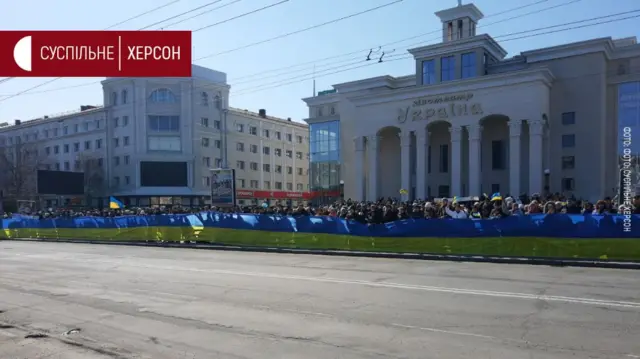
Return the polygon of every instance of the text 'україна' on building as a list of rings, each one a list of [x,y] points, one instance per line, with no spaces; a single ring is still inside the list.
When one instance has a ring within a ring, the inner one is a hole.
[[[86,192],[91,205],[106,204],[105,199],[113,195],[126,205],[139,206],[180,204],[189,206],[207,204],[211,194],[211,169],[227,167],[236,169],[236,190],[240,205],[265,201],[300,201],[308,197],[308,128],[306,124],[269,116],[263,108],[257,113],[228,107],[229,87],[226,81],[226,74],[194,65],[192,78],[174,78],[134,79],[108,78],[102,82],[105,106],[82,106],[78,112],[21,122],[0,127],[0,168],[5,175],[0,178],[6,196],[29,201],[36,198],[35,169],[84,172]],[[56,196],[45,196],[47,206],[56,205]]]
[[[402,77],[383,76],[334,85],[334,89],[304,100],[309,107],[311,159],[311,187],[331,187],[343,182],[345,198],[373,200],[382,197],[399,197],[402,189],[404,199],[432,197],[476,196],[498,192],[515,196],[525,193],[559,192],[591,200],[615,195],[619,181],[619,157],[624,127],[632,132],[634,160],[633,186],[637,192],[640,182],[637,159],[640,147],[640,47],[634,38],[615,40],[603,38],[524,52],[506,60],[506,52],[489,34],[476,35],[476,25],[483,15],[475,5],[467,4],[435,13],[443,23],[443,43],[407,50],[415,57],[415,74]]]

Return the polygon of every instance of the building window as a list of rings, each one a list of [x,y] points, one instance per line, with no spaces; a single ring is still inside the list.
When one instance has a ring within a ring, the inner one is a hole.
[[[203,137],[201,141],[202,143],[202,147],[209,147],[210,143],[210,139],[205,137]]]
[[[286,138],[288,142],[292,142],[292,134],[286,134]]]
[[[78,124],[74,124],[74,133],[78,133],[79,131],[79,126]],[[48,138],[48,135],[47,136]]]
[[[129,146],[130,144],[130,137],[128,136],[124,136],[123,139],[123,145],[125,146]]]
[[[202,92],[201,94],[201,98],[202,106],[204,106],[208,107],[209,105],[209,97],[207,93],[206,92]]]
[[[117,156],[116,156],[113,158],[114,166],[116,166],[120,165],[120,158]]]
[[[296,185],[296,190],[299,191],[303,191],[303,184],[299,183],[297,184]]]
[[[221,121],[219,120],[214,120],[214,129],[219,130],[221,129]]]
[[[471,52],[462,54],[462,78],[472,78],[476,76],[476,71],[477,67],[476,60],[476,52]]]
[[[149,130],[152,132],[179,132],[180,128],[180,120],[179,116],[148,116],[149,126]]]
[[[575,187],[575,180],[572,178],[562,178],[562,190],[565,191],[574,191]]]
[[[296,157],[297,159],[301,159],[303,158],[302,156],[302,152],[296,152]]]
[[[240,133],[244,132],[244,125],[242,124],[236,124],[236,128],[237,132],[241,132]]]
[[[56,137],[58,136],[58,128],[54,128],[53,131],[53,136]]]
[[[566,113],[562,113],[562,125],[574,125],[575,123],[575,112],[564,112]]]
[[[65,161],[64,164],[64,170],[66,171],[70,171],[70,163],[67,161]]]
[[[125,155],[124,157],[123,155],[124,163],[125,165],[129,165],[130,163],[130,157],[129,155]]]
[[[96,139],[95,142],[95,147],[96,149],[100,149],[102,144],[102,139]]]
[[[271,189],[271,183],[268,181],[264,181],[263,184],[263,189]]]
[[[243,161],[238,160],[236,163],[236,168],[240,170],[245,170],[245,162]]]
[[[79,160],[75,160],[74,163],[74,169],[75,171],[79,171],[81,167],[81,162]]]
[[[150,136],[148,139],[148,149],[151,151],[168,151],[177,152],[181,151],[181,140],[179,136]]]
[[[90,123],[86,122],[84,124],[83,122],[83,127],[85,132],[89,130],[89,124]]]
[[[54,154],[58,154],[59,152],[59,147],[60,146],[56,145],[54,147]]]
[[[209,127],[209,119],[204,117],[202,118],[201,119],[201,125],[204,127]]]
[[[575,135],[573,134],[569,134],[565,135],[562,135],[562,147],[565,148],[571,148],[575,147]]]
[[[301,136],[296,136],[297,142],[300,144],[304,143],[303,142],[303,137]]]
[[[113,120],[114,127],[119,127],[119,119],[118,117],[114,117]]]
[[[123,127],[128,125],[129,120],[128,116],[123,116],[122,119],[122,125]],[[99,128],[99,121],[97,122],[98,124],[97,128]]]
[[[73,144],[74,152],[78,152],[80,150],[80,146],[79,142],[77,142]]]
[[[286,150],[285,152],[287,157],[290,158],[292,158],[292,152],[293,154],[292,150]]]
[[[442,57],[441,60],[441,80],[442,82],[454,80],[455,78],[455,56],[450,56],[446,57]]]
[[[116,106],[117,104],[117,94],[116,92],[112,92],[111,95],[111,104],[112,106]]]
[[[222,159],[220,158],[216,158],[215,161],[216,168],[221,168],[222,166]]]
[[[113,146],[115,147],[119,147],[119,139],[117,138],[113,138]]]
[[[289,175],[293,174],[293,167],[291,166],[287,166],[287,174]]]
[[[265,138],[270,138],[270,131],[268,129],[264,129],[263,132]]]
[[[293,183],[287,182],[286,187],[287,191],[293,191]]]
[[[91,148],[91,141],[85,141],[84,144],[84,149],[86,150],[90,150]]]
[[[215,148],[220,149],[221,147],[221,140],[215,140],[215,143],[214,141]]]
[[[250,147],[250,152],[253,153],[257,153],[257,145],[251,144]]]
[[[125,184],[128,185],[130,184],[130,176],[126,176],[124,177],[125,179]]]
[[[304,171],[303,172],[303,168],[297,168],[297,175],[301,175],[299,176],[303,175]]]
[[[153,91],[149,96],[149,98],[150,102],[155,103],[177,103],[178,101],[174,93],[168,89],[164,88],[160,89],[158,89]]]
[[[451,22],[449,22],[447,26],[447,39],[448,41],[452,41],[453,39],[453,23]]]
[[[492,143],[492,170],[502,170],[506,169],[506,159],[507,155],[506,150],[505,141],[499,140],[493,140]]]
[[[257,189],[259,187],[259,183],[258,180],[250,180],[250,188]]]
[[[64,126],[63,129],[63,135],[67,135],[68,133],[68,126]]]
[[[275,172],[278,173],[282,173],[282,166],[280,165],[276,165],[275,168]]]
[[[203,175],[202,180],[203,187],[209,187],[210,185],[210,177],[206,176],[204,176]]]
[[[211,164],[210,157],[202,157],[202,165],[206,167],[210,167]]]
[[[566,169],[566,170],[575,168],[575,156],[562,156],[562,169]]]
[[[448,173],[449,168],[449,148],[448,144],[443,144],[441,145],[440,146],[440,151],[439,172],[441,173]]]
[[[270,172],[270,164],[263,164],[263,171],[266,172]]]
[[[237,184],[239,188],[245,188],[245,180],[243,179],[237,179]]]
[[[249,132],[252,136],[253,135],[257,136],[258,134],[257,127],[253,126],[252,126],[250,127],[249,128]]]
[[[122,99],[122,104],[126,104],[128,101],[128,93],[126,89],[124,89],[124,91],[123,89],[121,93]]]
[[[277,140],[281,140],[281,132],[277,131],[275,132],[275,136]]]
[[[256,162],[250,162],[250,169],[254,171],[257,171],[258,169],[258,163]]]
[[[274,152],[277,157],[281,157],[282,155],[282,149],[278,148],[277,147],[274,151]]]
[[[68,144],[64,144],[63,147],[63,153],[69,153],[69,148],[70,148]]]
[[[424,85],[428,84],[432,84],[436,83],[435,72],[435,61],[433,60],[422,61],[422,76],[423,82],[422,82]]]
[[[263,154],[265,155],[269,155],[270,153],[270,147],[265,146],[264,148],[263,146]]]
[[[244,152],[244,143],[240,142],[237,142],[236,145],[236,150],[240,152]]]

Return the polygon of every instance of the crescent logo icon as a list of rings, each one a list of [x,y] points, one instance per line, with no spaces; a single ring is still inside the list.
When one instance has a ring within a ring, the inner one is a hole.
[[[16,44],[13,52],[14,60],[19,67],[23,70],[28,72],[32,71],[32,36],[27,36],[20,39]]]

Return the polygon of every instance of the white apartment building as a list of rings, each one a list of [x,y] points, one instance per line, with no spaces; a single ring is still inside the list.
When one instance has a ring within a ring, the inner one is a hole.
[[[224,73],[194,65],[191,78],[108,78],[102,81],[104,106],[82,106],[79,111],[27,121],[14,120],[12,124],[0,122],[0,173],[19,172],[24,179],[3,177],[0,183],[7,194],[24,199],[37,197],[34,178],[36,169],[85,172],[85,185],[92,205],[106,204],[107,196],[113,196],[130,206],[166,205],[170,204],[197,205],[207,203],[210,192],[210,168],[228,167],[236,169],[237,191],[240,204],[265,200],[298,199],[308,197],[308,164],[309,150],[307,125],[266,115],[266,109],[257,113],[228,107],[229,87]],[[47,205],[57,205],[57,199],[47,198]],[[29,154],[27,162],[25,152]]]

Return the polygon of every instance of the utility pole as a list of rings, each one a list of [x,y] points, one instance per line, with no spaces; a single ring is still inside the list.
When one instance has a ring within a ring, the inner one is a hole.
[[[222,128],[222,133],[221,140],[222,138],[221,148],[222,164],[222,168],[226,169],[229,168],[228,163],[228,148],[227,134],[228,130],[227,123],[227,118],[228,110],[224,104],[225,102],[221,92],[219,92],[218,97],[216,102],[216,106],[219,112],[220,120]]]

